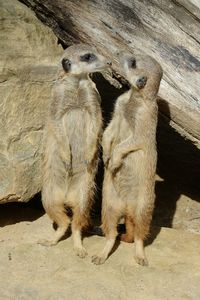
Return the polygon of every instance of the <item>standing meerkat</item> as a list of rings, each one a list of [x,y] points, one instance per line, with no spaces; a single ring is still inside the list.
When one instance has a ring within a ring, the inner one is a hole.
[[[142,55],[118,54],[120,65],[123,71],[124,76],[129,82],[131,86],[130,90],[123,94],[117,99],[112,120],[104,132],[102,144],[103,148],[103,156],[105,167],[105,173],[103,187],[102,220],[102,227],[106,237],[106,244],[99,256],[93,256],[92,262],[96,264],[101,264],[105,262],[114,245],[117,235],[117,225],[121,217],[125,217],[126,233],[120,237],[122,240],[128,242],[135,242],[135,258],[137,262],[142,265],[148,264],[144,249],[144,240],[148,233],[154,205],[155,193],[154,195],[156,164],[157,160],[156,139],[157,115],[158,111],[156,98],[162,76],[162,70],[159,64],[151,57]]]
[[[107,68],[110,64],[104,57],[97,53],[97,49],[85,44],[74,45],[66,49],[59,65],[59,75],[53,88],[53,94],[46,126],[45,131],[43,177],[42,202],[46,212],[49,216],[57,225],[57,230],[53,239],[49,241],[45,240],[38,242],[44,245],[55,245],[65,233],[71,221],[72,235],[75,253],[81,257],[85,257],[87,253],[82,244],[81,232],[83,228],[87,227],[89,223],[89,215],[95,186],[94,181],[98,163],[98,146],[102,128],[102,117],[100,103],[100,97],[95,85],[89,77],[89,73],[99,72]],[[72,212],[72,219],[67,215],[65,209],[70,208]]]

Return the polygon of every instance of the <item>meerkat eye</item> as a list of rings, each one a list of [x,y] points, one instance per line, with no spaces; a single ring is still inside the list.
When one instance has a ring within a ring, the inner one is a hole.
[[[145,84],[146,86],[147,81],[147,77],[145,76],[143,76],[139,78],[136,82],[136,86],[140,89],[144,88]]]
[[[67,72],[70,70],[71,66],[71,61],[69,59],[63,58],[62,61],[62,65],[63,69]]]
[[[91,53],[87,53],[81,56],[80,57],[80,61],[86,62],[90,63],[96,60],[97,58],[95,54]]]
[[[128,67],[131,68],[136,68],[136,59],[134,58],[132,58],[128,60]]]

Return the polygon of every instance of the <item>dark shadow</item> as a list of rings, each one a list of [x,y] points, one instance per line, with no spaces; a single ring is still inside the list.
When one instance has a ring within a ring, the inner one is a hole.
[[[153,216],[153,224],[159,226],[172,227],[173,218],[176,211],[176,204],[182,194],[194,200],[200,202],[200,152],[194,144],[190,141],[185,139],[170,126],[170,112],[168,104],[164,100],[160,101],[160,106],[165,115],[159,114],[157,136],[158,161],[157,166],[157,173],[162,180],[156,182],[156,195],[155,208]]]
[[[33,197],[28,203],[24,203],[16,202],[11,203],[1,204],[0,209],[0,227],[13,224],[20,222],[27,221],[33,221],[39,218],[45,213],[41,202],[41,196],[39,192],[38,194]]]
[[[116,251],[121,243],[119,236],[118,236],[112,249],[108,256],[108,258]]]
[[[57,44],[60,45],[61,45],[64,50],[68,48],[69,47],[64,41],[59,38],[58,37]]]

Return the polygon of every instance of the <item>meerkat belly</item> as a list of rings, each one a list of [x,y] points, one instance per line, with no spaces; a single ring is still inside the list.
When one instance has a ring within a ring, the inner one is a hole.
[[[71,110],[68,114],[67,113],[64,117],[63,123],[65,128],[64,129],[69,141],[70,148],[71,152],[71,160],[72,168],[73,172],[77,172],[82,170],[83,169],[85,165],[85,161],[86,153],[88,146],[89,146],[88,127],[90,123],[90,117],[89,113],[85,110],[79,108]]]
[[[132,198],[136,199],[138,195],[139,191],[140,174],[140,166],[138,162],[142,157],[143,153],[142,155],[141,150],[140,153],[129,153],[123,160],[122,165],[120,169],[117,173],[114,180],[116,189],[118,192],[121,198],[125,200],[129,200],[129,198],[134,199]]]
[[[137,170],[136,169],[134,165],[138,155],[133,155],[133,153],[130,153],[125,157],[123,159],[122,165],[120,169],[116,174],[114,178],[114,183],[116,190],[119,194],[120,198],[125,199],[127,200],[130,194],[135,195],[137,194],[138,184]],[[133,131],[131,129],[129,124],[125,118],[122,118],[119,129],[117,138],[114,143],[113,148],[124,141],[132,135],[133,135]]]
[[[129,201],[137,201],[139,195],[142,189],[147,186],[150,181],[152,182],[152,177],[153,179],[155,174],[156,168],[156,151],[150,151],[150,154],[147,148],[146,150],[139,150],[128,154],[123,160],[122,166],[116,175],[115,179],[115,183],[116,189],[122,199]]]
[[[113,144],[114,148],[116,146],[128,138],[132,133],[131,129],[127,121],[125,120],[127,119],[122,118],[119,129],[119,132],[118,132]]]

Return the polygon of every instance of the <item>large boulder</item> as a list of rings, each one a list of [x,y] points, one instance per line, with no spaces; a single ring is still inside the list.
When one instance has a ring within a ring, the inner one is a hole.
[[[26,202],[38,192],[41,190],[41,156],[43,129],[45,120],[46,110],[51,94],[51,89],[56,70],[56,64],[62,51],[61,47],[57,43],[57,39],[50,29],[41,23],[35,16],[33,12],[24,5],[15,0],[0,0],[0,65],[0,98],[1,96],[0,122],[0,203],[12,201],[21,201]]]

